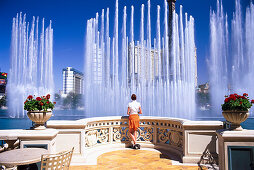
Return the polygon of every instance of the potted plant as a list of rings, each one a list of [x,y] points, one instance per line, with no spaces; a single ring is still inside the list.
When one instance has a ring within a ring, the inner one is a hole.
[[[249,114],[249,110],[254,102],[254,100],[252,100],[250,101],[247,93],[244,93],[242,96],[235,93],[236,94],[230,94],[229,96],[225,96],[224,104],[222,104],[222,108],[223,112],[222,113],[224,117],[227,121],[231,122],[231,130],[236,130],[240,131],[243,130],[243,129],[240,124],[241,123],[245,121],[248,118]]]
[[[41,130],[46,128],[44,125],[47,120],[52,116],[52,111],[56,103],[54,101],[53,103],[49,100],[50,98],[50,94],[45,95],[47,96],[36,97],[36,98],[31,95],[28,96],[24,103],[24,109],[28,111],[27,114],[30,119],[31,120],[35,123],[34,125],[34,129],[37,130]]]

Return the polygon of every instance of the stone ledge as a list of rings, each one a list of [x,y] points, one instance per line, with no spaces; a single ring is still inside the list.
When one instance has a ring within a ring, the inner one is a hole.
[[[223,122],[219,121],[185,121],[183,124],[184,129],[187,130],[197,130],[201,129],[204,130],[208,130],[210,129],[215,130],[222,129],[223,127]]]
[[[12,130],[0,130],[0,140],[15,140],[19,139],[24,140],[24,139],[39,140],[48,140],[52,139],[56,137],[58,133],[58,130],[54,129],[36,130],[26,130],[18,129],[14,129]]]
[[[254,130],[249,130],[235,131],[222,129],[217,131],[217,135],[220,137],[222,137],[225,142],[229,141],[231,142],[235,141],[248,142],[254,142]]]
[[[84,129],[86,124],[86,123],[83,122],[85,121],[79,120],[66,121],[60,120],[56,120],[52,121],[48,121],[47,123],[47,127],[49,128],[62,129]]]

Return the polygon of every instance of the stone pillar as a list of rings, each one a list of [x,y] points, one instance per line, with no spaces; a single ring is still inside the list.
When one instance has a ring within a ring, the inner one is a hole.
[[[243,150],[245,150],[249,148],[253,148],[254,146],[254,130],[250,130],[234,131],[222,129],[216,132],[218,137],[219,145],[219,169],[224,170],[229,170],[232,163],[232,161],[230,164],[229,160],[232,160],[232,155],[229,154],[230,147],[236,147],[238,151]],[[250,161],[252,158],[252,163],[248,164],[246,164],[249,168],[253,167],[253,159],[250,153]]]
[[[168,23],[169,29],[169,39],[171,39],[172,31],[172,27],[173,13],[175,10],[175,4],[176,0],[167,0],[169,8],[169,18],[168,22],[170,23]]]
[[[173,30],[172,27],[173,13],[175,10],[175,4],[176,0],[167,0],[169,8],[169,12],[168,23],[168,42],[169,52],[169,56],[171,56],[172,40],[172,34]],[[169,57],[169,63],[171,63],[171,57]],[[170,74],[171,76],[171,73]]]

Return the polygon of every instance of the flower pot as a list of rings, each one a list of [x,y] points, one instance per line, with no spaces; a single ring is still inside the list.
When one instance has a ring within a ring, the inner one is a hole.
[[[231,128],[229,129],[233,130],[238,131],[244,130],[243,129],[240,124],[241,123],[245,121],[248,117],[249,116],[249,112],[247,111],[237,111],[234,110],[230,111],[223,111],[222,113],[225,119],[229,122],[231,122]]]
[[[52,112],[51,110],[45,111],[40,111],[36,110],[38,111],[28,111],[27,114],[30,120],[31,120],[35,123],[34,125],[34,129],[37,130],[42,130],[47,128],[44,125],[47,120],[50,120],[48,119],[52,116]]]

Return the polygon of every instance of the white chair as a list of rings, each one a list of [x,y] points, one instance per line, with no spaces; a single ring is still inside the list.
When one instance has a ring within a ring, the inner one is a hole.
[[[41,160],[41,170],[68,170],[70,165],[71,160],[74,148],[73,146],[72,150],[68,151],[60,152],[62,153],[52,154],[48,154],[42,155]]]

